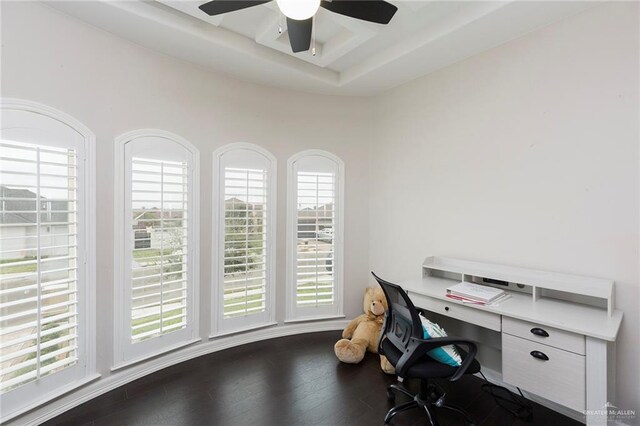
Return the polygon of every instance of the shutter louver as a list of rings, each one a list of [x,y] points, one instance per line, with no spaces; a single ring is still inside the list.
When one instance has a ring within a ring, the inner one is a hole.
[[[228,318],[249,315],[266,311],[266,287],[267,215],[272,213],[267,211],[267,172],[263,170],[227,167],[224,176],[224,318]]]
[[[296,302],[298,306],[316,306],[334,303],[335,280],[334,275],[334,251],[335,207],[335,175],[331,173],[297,172],[297,231],[296,257],[297,261],[296,270]]]
[[[78,359],[77,266],[78,261],[77,244],[78,207],[77,200],[77,159],[75,150],[3,140],[0,143],[0,394],[76,364]]]
[[[185,328],[187,315],[187,271],[188,217],[188,167],[186,163],[154,160],[133,157],[131,167],[132,250],[131,267],[131,339],[133,343],[141,341]]]

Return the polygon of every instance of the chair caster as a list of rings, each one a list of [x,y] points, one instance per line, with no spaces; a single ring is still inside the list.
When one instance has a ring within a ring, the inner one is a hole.
[[[391,390],[387,390],[387,400],[390,401],[395,401],[395,395],[393,391]],[[389,424],[390,423],[385,423],[385,425]]]

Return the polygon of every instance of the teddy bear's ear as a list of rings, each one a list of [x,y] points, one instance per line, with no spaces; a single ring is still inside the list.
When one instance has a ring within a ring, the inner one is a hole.
[[[367,287],[365,290],[365,295],[371,295],[373,294],[375,289],[372,287]]]

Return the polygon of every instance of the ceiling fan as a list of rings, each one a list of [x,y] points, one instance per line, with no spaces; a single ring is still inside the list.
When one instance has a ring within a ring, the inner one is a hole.
[[[332,12],[358,19],[380,24],[388,24],[397,10],[397,7],[383,0],[276,0],[279,8],[286,17],[288,34],[291,46],[294,53],[305,51],[310,48],[313,25],[313,17],[320,6]],[[199,6],[201,10],[211,16],[227,13],[267,3],[273,0],[213,0]]]

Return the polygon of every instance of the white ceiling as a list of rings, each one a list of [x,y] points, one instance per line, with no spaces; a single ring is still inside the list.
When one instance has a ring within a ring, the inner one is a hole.
[[[211,18],[197,8],[207,0],[107,1],[88,1],[53,1],[48,5],[119,36],[160,52],[239,78],[258,83],[312,92],[349,95],[373,95],[496,46],[539,28],[578,13],[597,4],[592,2],[569,1],[432,1],[426,0],[390,1],[399,8],[389,25],[373,24],[333,13],[321,8],[315,18],[316,56],[308,52],[293,54],[289,45],[285,22],[280,15],[275,2]],[[277,30],[282,21],[283,33]]]

